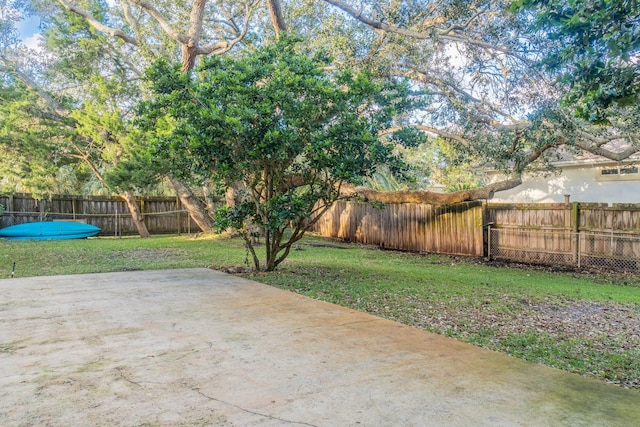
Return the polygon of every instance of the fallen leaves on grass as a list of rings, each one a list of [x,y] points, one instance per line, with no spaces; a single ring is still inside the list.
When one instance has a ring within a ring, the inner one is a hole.
[[[553,297],[540,302],[534,302],[503,295],[498,297],[499,301],[484,299],[473,302],[451,302],[422,300],[414,297],[396,298],[392,295],[375,295],[364,304],[365,311],[474,344],[572,372],[576,372],[630,388],[640,388],[640,307],[628,305],[577,300],[563,297]]]

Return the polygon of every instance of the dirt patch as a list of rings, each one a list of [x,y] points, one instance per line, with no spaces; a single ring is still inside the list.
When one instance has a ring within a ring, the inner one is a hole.
[[[253,272],[249,267],[241,265],[233,265],[231,266],[209,266],[210,269],[223,272],[228,274],[232,274],[241,276],[246,273]]]

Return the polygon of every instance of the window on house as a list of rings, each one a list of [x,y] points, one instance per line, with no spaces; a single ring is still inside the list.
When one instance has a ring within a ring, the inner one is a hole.
[[[639,173],[638,166],[626,166],[628,167],[624,167],[620,168],[620,174],[623,175],[637,174]]]
[[[599,168],[597,172],[597,179],[602,180],[640,180],[640,167],[637,165],[626,165],[622,166],[607,167]]]

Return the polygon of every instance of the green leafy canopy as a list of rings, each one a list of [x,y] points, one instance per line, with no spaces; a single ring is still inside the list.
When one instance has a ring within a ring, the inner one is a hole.
[[[252,226],[261,229],[267,240],[267,269],[271,270],[286,257],[291,243],[297,240],[326,207],[340,196],[339,189],[343,183],[356,183],[373,174],[378,166],[385,165],[400,174],[405,166],[393,148],[404,137],[416,135],[406,131],[395,136],[392,143],[385,143],[379,136],[380,131],[392,126],[397,117],[414,106],[409,98],[407,85],[375,82],[365,73],[326,70],[329,58],[322,54],[308,56],[298,53],[296,39],[284,37],[277,43],[261,47],[245,56],[207,58],[193,74],[182,74],[177,67],[160,60],[146,73],[155,99],[141,105],[140,126],[149,133],[159,156],[167,159],[173,172],[183,177],[212,180],[224,188],[242,184],[243,194],[236,206],[219,211],[216,224],[222,229],[231,226],[243,231],[249,243]],[[290,237],[283,241],[285,230],[290,228]]]
[[[640,96],[640,73],[638,65],[638,57],[640,53],[640,2],[628,0],[602,0],[594,1],[572,0],[519,0],[512,3],[513,10],[524,12],[531,11],[535,14],[532,27],[533,31],[543,30],[547,35],[549,43],[542,65],[557,76],[558,82],[568,87],[568,94],[564,97],[565,105],[575,108],[577,116],[596,123],[606,121],[607,108],[618,106],[637,106]]]

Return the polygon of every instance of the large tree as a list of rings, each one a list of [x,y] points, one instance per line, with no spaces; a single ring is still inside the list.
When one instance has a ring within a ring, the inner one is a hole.
[[[139,77],[145,66],[158,57],[174,58],[177,45],[184,70],[191,68],[199,55],[226,53],[247,35],[247,21],[255,12],[255,1],[236,2],[218,7],[198,0],[190,4],[157,2],[152,5],[145,2],[121,2],[120,7],[111,8],[103,1],[70,2],[62,0],[56,3],[36,1],[25,3],[25,8],[41,16],[47,39],[47,54],[53,53],[55,62],[40,70],[29,70],[26,63],[35,52],[22,52],[22,55],[3,56],[1,67],[24,81],[49,104],[49,112],[65,117],[86,118],[82,127],[75,128],[98,138],[95,142],[88,138],[90,148],[121,145],[98,157],[103,165],[109,164],[109,168],[91,167],[98,179],[108,186],[108,181],[115,183],[121,194],[131,194],[132,185],[124,185],[122,172],[129,169],[122,164],[130,161],[136,154],[126,152],[131,146],[127,133],[131,117],[127,112],[144,94],[139,91]],[[211,218],[207,215],[204,204],[195,197],[191,189],[173,176],[167,176],[169,181],[194,220],[203,231],[211,230]],[[95,95],[95,82],[110,85],[115,89],[108,104]],[[109,169],[117,165],[117,179],[107,180]],[[131,180],[139,179],[139,173],[131,176]],[[87,152],[83,150],[83,160],[88,159]],[[160,175],[163,169],[157,169],[155,175]],[[62,100],[74,100],[71,104]],[[135,218],[142,217],[132,212]]]
[[[16,26],[21,17],[19,10],[12,8],[13,2],[3,2],[0,6],[0,189],[7,192],[18,191],[28,191],[40,196],[50,193],[57,186],[54,178],[60,167],[68,168],[73,161],[64,155],[69,135],[64,124],[58,121],[59,116],[54,112],[46,111],[51,97],[42,97],[33,87],[37,86],[34,79],[17,69],[17,65],[22,65],[21,59],[33,54],[21,41]],[[42,57],[36,57],[28,62],[24,61],[24,69],[31,71],[38,71],[42,63]],[[53,141],[64,141],[60,146]]]
[[[606,119],[596,123],[587,117],[595,112],[586,102],[586,113],[575,115],[571,104],[563,101],[570,98],[572,80],[563,73],[565,84],[558,84],[558,70],[536,66],[557,52],[558,45],[570,52],[580,52],[580,46],[575,47],[576,37],[552,38],[553,32],[537,30],[531,26],[539,12],[544,23],[543,9],[521,11],[510,1],[399,1],[363,2],[334,0],[294,2],[282,0],[285,19],[291,28],[302,27],[312,44],[315,40],[328,46],[339,60],[348,61],[350,66],[363,67],[388,76],[404,76],[413,80],[415,89],[420,88],[430,107],[420,112],[414,124],[428,134],[439,136],[468,161],[475,161],[478,167],[499,167],[509,177],[503,182],[487,188],[457,193],[444,197],[424,192],[411,193],[412,200],[433,201],[447,203],[468,199],[490,197],[493,192],[518,185],[523,172],[541,167],[566,151],[583,151],[615,160],[623,160],[640,151],[637,115],[631,105],[623,108],[618,104],[606,112]],[[599,52],[604,44],[619,48],[617,57],[603,66],[591,82],[597,85],[599,77],[616,76],[618,60],[630,57],[625,73],[637,73],[637,24],[637,7],[634,2],[612,2],[591,21],[587,19],[592,2],[532,1],[527,3],[570,4],[581,13],[579,23],[594,51]],[[380,195],[386,200],[402,200],[407,194],[398,193],[396,199],[390,194]],[[316,19],[311,19],[304,9],[316,11]],[[609,18],[622,25],[606,27]],[[560,71],[571,69],[571,61],[566,61]],[[346,17],[359,24],[349,26]]]
[[[240,57],[212,58],[206,59],[193,75],[187,75],[161,61],[147,74],[155,95],[152,102],[144,104],[141,122],[157,144],[158,153],[168,157],[176,174],[210,180],[225,188],[242,182],[239,204],[218,210],[216,219],[219,229],[234,227],[242,233],[257,269],[274,270],[287,256],[291,248],[341,194],[344,183],[357,183],[374,172],[379,165],[386,165],[399,172],[403,165],[393,151],[398,139],[386,144],[379,136],[380,131],[389,128],[400,114],[413,107],[408,97],[408,85],[377,84],[364,73],[354,74],[348,71],[330,72],[323,70],[329,63],[320,53],[310,57],[297,52],[295,42],[281,36],[278,43],[266,45]],[[263,265],[251,239],[257,230],[264,236],[266,251]],[[410,141],[409,134],[398,135]]]
[[[519,4],[571,5],[579,14],[564,13],[572,26],[576,22],[598,52],[601,38],[612,46],[619,45],[630,54],[629,70],[636,70],[635,32],[633,2],[606,2],[605,11],[592,21],[586,20],[591,2],[513,1],[474,0],[469,2],[420,0],[413,1],[295,0],[241,1],[147,2],[140,0],[121,0],[118,6],[103,8],[104,14],[93,13],[93,1],[58,0],[57,4],[85,20],[96,31],[122,43],[140,63],[158,56],[173,57],[179,49],[183,70],[189,69],[199,56],[240,51],[252,48],[285,31],[305,35],[310,52],[321,45],[330,51],[335,60],[331,68],[354,67],[367,70],[379,77],[400,77],[412,79],[412,89],[420,91],[428,106],[414,116],[413,126],[448,143],[457,156],[480,167],[489,165],[503,169],[508,179],[491,187],[444,197],[425,192],[413,193],[414,201],[449,203],[469,199],[490,197],[493,192],[518,185],[523,172],[551,160],[562,150],[581,150],[615,160],[623,160],[639,151],[636,111],[616,101],[612,108],[607,107],[606,120],[590,121],[593,109],[577,115],[563,101],[572,84],[558,84],[556,71],[535,65],[557,51],[559,39],[565,46],[573,46],[579,38],[550,38],[554,31],[531,29],[538,13],[544,18],[544,9],[513,9]],[[609,18],[624,25],[599,33],[588,28],[604,29]],[[614,75],[616,60],[605,62],[605,74]],[[589,107],[588,97],[580,103]]]
[[[103,175],[109,166],[118,162],[123,142],[127,137],[125,116],[118,102],[119,97],[132,89],[122,89],[118,82],[127,78],[127,72],[117,67],[111,67],[103,74],[93,72],[94,68],[102,68],[101,55],[93,48],[97,45],[108,47],[110,42],[97,34],[86,39],[85,50],[69,49],[78,33],[89,30],[88,23],[78,19],[56,27],[57,33],[50,34],[51,52],[55,54],[57,48],[64,52],[54,58],[29,49],[15,40],[14,49],[2,51],[0,69],[5,72],[0,113],[7,136],[5,142],[7,149],[14,151],[20,149],[22,155],[29,157],[32,164],[43,157],[45,161],[39,161],[38,165],[50,165],[49,169],[32,170],[22,179],[27,180],[40,176],[45,181],[50,180],[52,168],[72,161],[81,163],[91,171],[97,181],[108,187]],[[116,193],[127,203],[135,225],[141,237],[148,237],[149,233],[145,225],[132,191],[126,190]],[[20,92],[22,99],[32,99],[27,105],[18,98],[11,98],[11,89]],[[55,88],[63,87],[71,81],[73,89],[55,93]],[[44,151],[46,155],[38,158],[37,154]],[[53,69],[60,72],[52,74]]]

